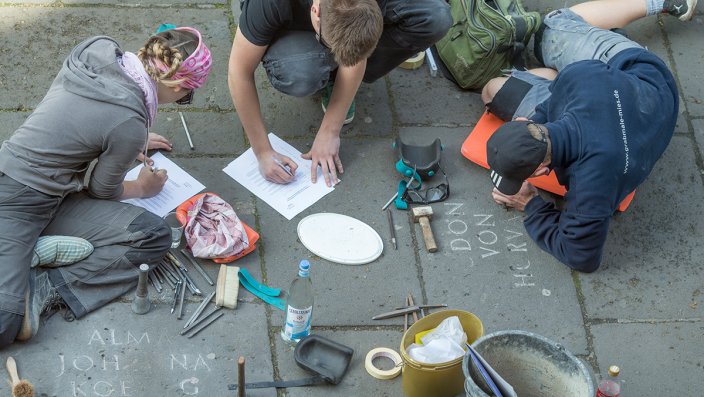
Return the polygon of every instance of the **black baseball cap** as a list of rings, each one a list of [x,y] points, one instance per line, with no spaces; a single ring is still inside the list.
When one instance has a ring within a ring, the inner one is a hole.
[[[544,131],[545,127],[528,121],[513,121],[505,123],[487,140],[487,160],[490,167],[492,183],[502,194],[513,195],[519,191],[524,181],[534,173],[545,157],[548,146],[547,139]],[[529,124],[535,124],[541,133],[542,139],[537,139],[532,136],[528,129]]]

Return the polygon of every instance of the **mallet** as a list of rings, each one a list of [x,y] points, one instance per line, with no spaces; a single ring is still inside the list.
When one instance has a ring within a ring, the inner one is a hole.
[[[413,219],[415,223],[420,223],[422,228],[422,232],[424,239],[425,244],[427,251],[432,253],[437,251],[437,247],[430,224],[433,213],[431,206],[424,206],[422,207],[416,207],[412,208]]]

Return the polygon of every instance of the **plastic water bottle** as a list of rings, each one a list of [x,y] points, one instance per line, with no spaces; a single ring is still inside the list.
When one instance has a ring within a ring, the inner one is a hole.
[[[286,295],[286,318],[281,331],[281,337],[286,341],[294,344],[310,333],[312,312],[314,299],[312,283],[311,279],[309,275],[310,263],[306,260],[302,260],[299,265],[298,277],[293,280]]]
[[[617,378],[620,372],[620,368],[615,365],[611,365],[608,370],[609,378],[603,380],[599,383],[597,392],[596,397],[620,397],[621,385]]]

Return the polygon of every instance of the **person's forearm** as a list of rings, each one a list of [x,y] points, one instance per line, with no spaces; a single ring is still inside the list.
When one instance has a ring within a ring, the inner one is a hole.
[[[124,200],[138,198],[142,198],[143,192],[141,185],[135,180],[131,181],[124,181],[122,184],[122,189],[123,189],[122,193],[117,200]]]
[[[267,134],[262,115],[255,83],[254,76],[236,76],[230,75],[228,82],[233,102],[240,120],[250,143],[256,156],[272,149]]]
[[[352,67],[340,67],[338,71],[330,102],[327,108],[319,131],[323,133],[329,133],[339,135],[341,129],[349,108],[353,101],[363,78],[366,66],[366,61],[363,61]]]
[[[599,267],[608,230],[609,218],[604,219],[581,216],[569,210],[561,211],[552,203],[544,201],[541,197],[537,196],[528,203],[526,207],[527,217],[523,220],[528,235],[533,239],[540,248],[550,253],[557,259],[569,267],[582,272],[593,272]]]

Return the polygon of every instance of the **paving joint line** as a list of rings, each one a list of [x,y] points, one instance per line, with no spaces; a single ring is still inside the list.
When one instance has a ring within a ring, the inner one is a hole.
[[[587,309],[585,305],[585,298],[582,290],[582,286],[579,277],[579,272],[571,269],[571,274],[575,291],[581,314],[586,341],[588,354],[586,360],[592,367],[593,371],[596,373],[600,373],[596,352],[594,346],[594,337],[591,330],[591,323],[587,313]]]
[[[412,248],[414,252],[415,263],[417,272],[417,278],[420,284],[421,294],[421,301],[424,304],[428,304],[427,293],[426,294],[425,282],[423,276],[423,269],[421,265],[420,250],[420,245],[416,237],[416,233],[415,224],[412,217],[408,216],[408,212],[406,217],[410,227],[411,232],[410,234],[412,241]],[[410,293],[410,290],[405,292]]]
[[[477,123],[399,123],[400,127],[405,128],[415,127],[419,127],[448,128],[473,128]]]
[[[392,88],[392,83],[388,73],[384,78],[385,87],[387,91],[387,95],[388,103],[392,117],[392,132],[398,136],[398,126],[400,125],[398,113],[396,109],[396,99],[393,93]]]
[[[278,363],[278,357],[276,349],[276,338],[278,335],[272,332],[273,325],[272,316],[273,311],[270,305],[264,305],[267,327],[267,331],[270,350],[270,358],[272,365],[273,379],[277,380],[281,380],[281,378]],[[266,244],[260,240],[260,245],[258,249],[260,268],[262,275],[262,283],[267,285],[267,274],[265,258]],[[250,194],[250,199],[254,209],[253,215],[255,219],[255,224],[256,230],[261,230],[260,216],[258,210],[257,204],[254,195]]]
[[[657,15],[657,22],[664,44],[668,58],[669,68],[673,74],[675,79],[679,94],[679,102],[683,105],[684,111],[683,115],[688,131],[691,143],[691,147],[694,153],[696,160],[696,166],[700,172],[701,180],[703,180],[703,155],[701,154],[699,146],[695,136],[695,129],[692,122],[694,118],[692,118],[688,109],[688,102],[685,100],[683,86],[681,82],[679,70],[676,63],[670,39],[666,31],[665,25],[663,21],[663,15]]]
[[[629,319],[607,318],[594,318],[586,320],[593,325],[614,324],[660,324],[683,323],[700,323],[704,322],[702,318],[692,318],[670,319]]]

